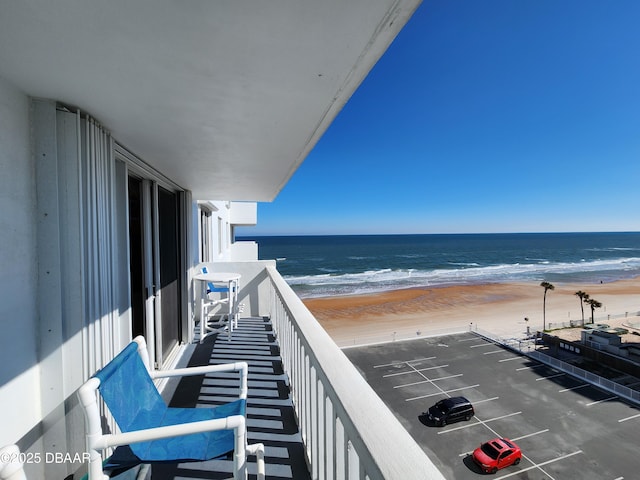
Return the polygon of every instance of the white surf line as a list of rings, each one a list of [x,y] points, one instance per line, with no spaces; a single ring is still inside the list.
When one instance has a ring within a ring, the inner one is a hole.
[[[453,378],[462,376],[464,374],[455,374],[457,375],[453,375],[442,377],[431,379],[424,380],[407,384],[399,385],[393,387],[394,389],[396,388],[400,388],[417,385],[425,383],[435,382],[436,381]]]
[[[439,395],[446,394],[472,388],[478,387],[480,385],[478,384],[474,384],[476,385],[472,385],[446,391],[442,390],[442,391],[434,393],[416,397],[405,399],[406,402],[430,397]]]
[[[566,373],[562,372],[562,373],[541,377],[536,379],[535,381],[539,381],[549,379],[558,377],[566,375]]]
[[[429,357],[418,359],[410,360],[394,362],[386,364],[374,365],[373,368],[379,368],[391,366],[406,365],[410,364],[412,362],[427,360],[431,360],[437,358],[434,356],[430,357]]]
[[[573,387],[559,390],[558,392],[561,393],[578,389],[591,386],[591,384],[583,384],[581,385],[580,385]]]
[[[617,396],[612,396],[601,400],[592,402],[585,404],[586,406],[590,406],[605,402],[620,398]]]
[[[504,353],[505,351],[506,350],[498,349],[500,350],[496,350],[482,353],[485,355],[488,355],[498,353]]]
[[[497,477],[493,477],[498,480],[511,477],[530,470],[542,467],[547,465],[573,456],[578,454],[583,453],[582,450],[578,450],[578,451],[559,457],[554,458],[545,462],[538,464],[534,463],[531,467],[523,468],[503,476]],[[554,478],[548,473],[543,470],[543,472],[551,478]],[[524,454],[522,458],[525,458]],[[527,460],[532,461],[528,459],[528,457]]]
[[[383,378],[391,377],[395,376],[411,374],[418,373],[424,371],[442,368],[445,368],[449,366],[448,364],[444,364],[444,365],[435,366],[433,367],[429,367],[421,369],[417,369],[413,368],[412,370],[401,372],[394,373],[383,375],[382,379]]]
[[[632,419],[640,417],[640,414],[638,414],[618,420],[618,423],[624,422]]]
[[[516,371],[528,370],[536,368],[539,368],[547,365],[543,364],[538,364],[538,365],[523,367],[517,368]]]
[[[498,362],[504,362],[516,360],[520,360],[523,358],[519,356],[517,356],[505,359],[498,360],[500,361]]]

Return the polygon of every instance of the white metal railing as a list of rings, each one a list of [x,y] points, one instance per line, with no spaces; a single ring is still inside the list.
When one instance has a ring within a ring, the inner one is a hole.
[[[593,373],[582,369],[545,354],[537,350],[527,352],[528,356],[548,365],[579,378],[621,397],[636,403],[640,403],[640,392],[599,376]]]
[[[329,336],[273,266],[266,267],[272,286],[271,299],[271,320],[278,338],[284,370],[289,377],[291,393],[313,480],[384,480],[401,479],[406,480],[423,479],[444,480],[443,476],[428,457],[367,383],[363,377]]]
[[[586,370],[580,368],[554,357],[550,356],[539,350],[536,351],[535,340],[527,339],[503,338],[475,328],[474,332],[490,340],[521,352],[527,356],[559,370],[584,380],[592,384],[633,402],[640,404],[640,392],[610,380],[606,379]]]
[[[586,326],[587,328],[592,325],[605,324],[611,320],[623,318],[628,318],[640,316],[640,311],[626,311],[626,312],[617,314],[595,315],[592,322],[591,316],[585,316],[584,321],[581,319],[571,319],[567,321],[549,321],[547,324],[547,329],[550,330],[565,328],[570,328]]]

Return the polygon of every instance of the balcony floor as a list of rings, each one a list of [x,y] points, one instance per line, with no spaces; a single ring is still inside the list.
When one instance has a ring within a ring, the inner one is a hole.
[[[269,319],[255,318],[240,318],[238,327],[233,333],[231,341],[227,341],[226,334],[211,335],[201,344],[196,345],[187,366],[191,366],[245,361],[249,364],[247,413],[248,443],[263,443],[265,447],[266,479],[288,479],[305,480],[310,478],[301,440],[279,352],[279,347]],[[237,373],[232,372],[181,379],[169,404],[173,407],[204,407],[213,406],[230,401],[237,395]],[[231,478],[232,461],[228,459],[193,463],[154,465],[152,472],[152,480],[205,479],[217,480]],[[256,478],[256,468],[255,457],[249,457],[249,478]]]

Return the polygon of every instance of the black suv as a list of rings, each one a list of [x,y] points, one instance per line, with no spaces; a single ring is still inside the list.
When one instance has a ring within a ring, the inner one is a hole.
[[[452,397],[441,400],[431,407],[425,413],[429,421],[430,421],[437,425],[441,426],[458,421],[471,419],[475,414],[474,409],[470,402],[464,397]]]

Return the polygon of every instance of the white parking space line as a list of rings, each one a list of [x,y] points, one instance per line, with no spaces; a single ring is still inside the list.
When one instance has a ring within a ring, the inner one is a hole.
[[[494,477],[495,480],[499,480],[517,475],[521,473],[547,465],[570,457],[578,454],[582,453],[582,449],[577,451],[560,457],[555,458],[539,464],[535,464],[529,467],[520,469],[509,474],[498,477]]]
[[[538,432],[537,432],[519,437],[515,438],[511,438],[514,442],[526,438],[537,435],[543,433],[545,433],[549,431],[549,429],[545,429]],[[459,453],[459,457],[462,457],[473,454],[473,451],[467,451],[469,452],[464,452],[460,454]],[[471,425],[469,426],[474,426],[482,424],[482,422],[478,422]]]
[[[533,436],[548,432],[550,430],[548,429],[543,429],[545,430],[540,430],[540,431],[525,435],[515,438],[511,438],[511,440],[516,441],[516,442],[522,439],[528,438]]]
[[[528,370],[536,368],[538,368],[546,366],[546,365],[541,363],[537,365],[524,367],[517,368],[516,371]]]
[[[411,401],[430,397],[439,395],[446,394],[472,388],[478,387],[480,385],[478,384],[474,384],[476,385],[472,385],[446,391],[442,391],[434,393],[416,397],[405,399],[405,401]]]
[[[410,360],[406,362],[407,365],[413,367],[411,368],[415,368],[413,364],[417,362],[421,362],[436,359],[434,358],[438,358],[435,356],[430,356],[432,357],[428,357],[414,360]]]
[[[458,340],[458,342],[465,342],[472,341],[476,341],[479,339],[475,336],[471,337],[473,338],[467,338]]]
[[[620,398],[616,396],[612,396],[598,401],[591,402],[586,404],[586,406],[590,406],[605,402],[611,401],[612,400]]]
[[[573,387],[559,390],[559,393],[563,393],[569,391],[591,386],[591,384],[583,384],[581,385],[580,385]]]
[[[400,366],[409,364],[413,362],[415,362],[427,360],[431,360],[437,358],[434,356],[430,357],[429,357],[418,359],[410,360],[399,362],[394,362],[386,364],[374,365],[373,368],[380,368],[392,366]]]
[[[517,415],[523,414],[521,413],[523,412],[519,411],[517,412],[516,412],[504,415],[498,417],[490,418],[492,419],[483,420],[482,423],[487,423],[499,420]]]
[[[418,369],[414,369],[413,371],[417,373],[430,370],[440,369],[444,368],[449,367],[449,364],[442,364],[444,365],[432,366],[434,367],[429,367]]]
[[[493,354],[498,353],[503,353],[506,351],[502,349],[498,349],[500,350],[496,350],[483,353],[485,355]]]
[[[412,383],[394,386],[393,388],[400,388],[405,387],[412,386],[425,383],[429,383],[437,381],[442,380],[459,377],[463,375],[464,374],[455,374],[457,375],[453,375],[442,377],[432,379],[428,379],[416,382],[412,382]]]
[[[483,425],[483,422],[478,421],[480,422],[471,423],[467,423],[463,425],[457,427],[449,428],[445,430],[441,430],[436,433],[439,435],[444,434],[463,429],[465,429],[481,425]]]
[[[626,421],[640,417],[640,414],[638,414],[618,420],[618,423],[624,422]]]
[[[438,435],[447,433],[467,428],[473,427],[478,425],[482,425],[505,418],[517,415],[522,414],[522,412],[516,412],[498,417],[490,419],[484,420],[477,419],[480,421],[473,423],[469,424],[465,424],[460,426],[438,431],[437,433]]]
[[[442,368],[445,368],[449,366],[448,364],[444,364],[444,365],[429,367],[421,369],[412,369],[408,371],[394,373],[383,375],[382,379],[383,378],[391,377],[395,376],[411,374],[419,373],[420,372],[430,370]]]
[[[542,377],[536,379],[536,381],[539,381],[554,378],[566,375],[566,373],[560,373],[556,374]]]
[[[490,343],[484,343],[476,345],[473,345],[469,347],[471,348],[476,348],[481,347],[494,346],[497,344],[492,342]]]
[[[476,405],[490,401],[496,400],[500,398],[501,397],[494,397],[486,399],[485,399],[472,402],[474,406],[475,405]]]
[[[460,426],[438,431],[437,433],[438,435],[447,433],[467,428],[470,428],[479,425],[484,425],[487,423],[499,420],[505,418],[521,414],[523,412],[517,412],[486,420],[481,420],[477,422],[469,424],[469,423]]]
[[[504,362],[516,360],[520,360],[523,358],[520,356],[515,356],[513,357],[499,360],[499,362]]]

